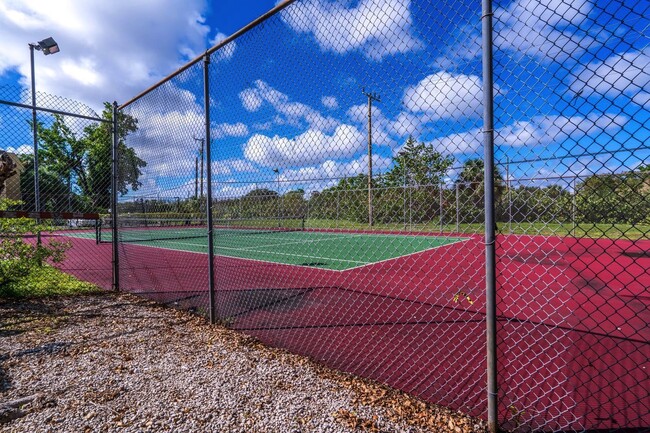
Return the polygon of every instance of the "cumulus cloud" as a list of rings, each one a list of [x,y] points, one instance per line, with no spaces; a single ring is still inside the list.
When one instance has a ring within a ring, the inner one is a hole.
[[[10,153],[13,153],[17,155],[29,155],[34,153],[33,150],[33,145],[23,144],[17,147],[10,146],[6,148],[2,149]]]
[[[235,158],[223,160],[218,161],[214,161],[212,166],[214,175],[227,175],[235,173],[248,172],[254,172],[256,169],[254,165],[249,161],[244,159]]]
[[[413,34],[413,22],[410,9],[410,0],[362,0],[354,7],[349,7],[348,1],[309,0],[297,3],[283,11],[282,19],[296,32],[312,34],[322,50],[342,54],[357,50],[370,59],[379,60],[389,55],[409,52],[421,48],[422,44]]]
[[[511,4],[509,8],[497,10],[495,14],[495,43],[498,48],[514,51],[535,57],[561,59],[574,55],[584,50],[589,44],[591,38],[576,30],[587,18],[593,7],[592,2],[588,0],[519,0]]]
[[[332,96],[324,96],[321,98],[321,102],[324,107],[330,109],[337,109],[339,105],[337,100],[336,97]]]
[[[253,83],[253,87],[245,89],[238,94],[243,107],[250,112],[255,112],[261,109],[264,104],[268,104],[275,110],[277,114],[274,118],[273,123],[279,125],[287,124],[297,127],[301,127],[305,122],[309,128],[326,132],[330,132],[340,125],[339,121],[330,116],[324,116],[318,111],[303,103],[291,101],[287,95],[275,89],[263,80],[257,80]]]
[[[340,159],[349,158],[365,148],[365,135],[354,126],[346,125],[339,125],[331,136],[319,130],[310,129],[292,139],[276,136],[271,137],[261,134],[254,134],[244,146],[244,155],[249,160],[267,167],[279,167],[302,166],[321,162],[330,159]]]
[[[628,96],[637,104],[643,107],[649,108],[650,98],[650,47],[644,50],[628,52],[614,55],[602,62],[589,64],[575,72],[570,83],[570,89],[575,94],[579,94],[583,97],[589,97],[593,95],[612,98],[622,95]]]
[[[300,187],[304,189],[307,194],[316,191],[321,191],[326,188],[334,186],[342,179],[346,177],[351,177],[361,174],[366,174],[368,170],[368,156],[365,154],[357,158],[350,161],[339,161],[332,159],[326,160],[319,164],[295,169],[284,170],[281,175],[281,181],[288,182],[294,187]],[[372,161],[374,170],[379,171],[389,167],[392,162],[391,158],[387,158],[380,155],[373,155]]]
[[[391,146],[395,145],[395,140],[390,136],[395,134],[396,132],[393,127],[393,122],[391,121],[385,116],[380,108],[373,106],[372,109],[372,140],[374,145],[383,146]],[[355,123],[360,124],[367,132],[367,116],[368,110],[367,105],[363,104],[359,104],[349,108],[346,115]]]
[[[237,45],[236,41],[231,41],[222,47],[213,54],[212,58],[218,61],[231,59],[234,56]],[[220,43],[228,37],[219,31],[215,36],[210,42],[210,46],[214,46]]]
[[[581,29],[585,27],[585,23],[593,9],[593,2],[589,0],[516,0],[506,8],[496,8],[494,14],[494,45],[496,50],[508,52],[515,56],[526,55],[546,62],[565,60],[570,57],[576,58],[595,43],[601,43]],[[446,68],[454,67],[461,63],[478,59],[481,55],[481,26],[478,21],[468,24],[460,25],[454,33],[453,39],[455,43],[448,47],[435,62],[439,67]],[[589,23],[593,34],[597,30],[598,22]]]
[[[226,137],[241,137],[245,136],[249,134],[248,126],[241,122],[238,122],[234,124],[224,123],[214,125],[211,131],[211,138],[218,139]]]
[[[541,147],[553,144],[561,144],[568,139],[576,140],[586,136],[594,140],[602,134],[613,135],[622,128],[629,119],[625,116],[619,115],[611,115],[593,114],[586,117],[570,117],[558,115],[537,116],[527,120],[521,120],[496,130],[494,140],[495,146],[502,147]],[[430,144],[439,152],[457,154],[476,154],[483,148],[483,135],[482,130],[477,128],[469,131],[452,134],[431,140]]]
[[[128,106],[125,112],[138,120],[138,130],[127,137],[127,145],[133,146],[138,156],[148,163],[143,169],[144,175],[162,189],[166,189],[175,184],[181,179],[193,175],[195,167],[195,159],[198,155],[199,145],[194,137],[204,137],[204,121],[202,105],[197,103],[196,97],[193,93],[179,88],[168,82],[153,91],[150,98],[143,99],[132,105]],[[164,105],[157,104],[162,100],[166,101]]]
[[[52,34],[61,47],[61,53],[45,57],[36,52],[37,89],[53,94],[60,94],[84,102],[97,110],[101,110],[103,101],[125,101],[171,72],[190,58],[205,50],[207,34],[211,31],[204,21],[205,2],[201,0],[187,0],[180,9],[175,0],[161,0],[154,2],[83,2],[68,0],[57,1],[55,7],[45,0],[8,0],[0,2],[0,38],[3,42],[3,49],[0,55],[0,74],[14,69],[24,77],[22,83],[26,88],[30,83],[28,42],[36,42]]]
[[[477,118],[481,116],[482,110],[482,83],[480,78],[473,75],[451,74],[447,72],[439,72],[423,78],[417,85],[406,89],[403,99],[403,104],[410,112],[427,114],[430,120],[449,119]]]

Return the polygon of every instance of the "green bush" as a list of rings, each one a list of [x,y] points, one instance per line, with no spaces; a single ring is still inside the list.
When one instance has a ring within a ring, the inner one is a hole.
[[[71,247],[70,243],[49,238],[39,242],[40,234],[49,231],[47,227],[34,219],[24,218],[0,218],[0,297],[9,296],[37,296],[53,294],[67,294],[95,290],[93,285],[79,281],[49,265],[59,263],[64,260],[66,251]],[[16,201],[6,200],[0,200],[0,210],[6,210],[19,204]]]
[[[15,279],[0,286],[0,297],[34,297],[58,295],[68,295],[84,293],[91,293],[99,291],[98,287],[88,282],[81,281],[72,276],[61,271],[49,265],[45,265],[32,268],[27,274]]]

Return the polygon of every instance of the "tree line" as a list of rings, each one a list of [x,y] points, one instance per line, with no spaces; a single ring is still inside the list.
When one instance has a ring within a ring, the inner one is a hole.
[[[373,218],[377,223],[481,223],[484,218],[484,165],[481,159],[469,159],[459,164],[454,157],[439,152],[432,145],[417,141],[411,135],[394,158],[389,172],[373,177],[371,182]],[[553,222],[650,224],[650,166],[642,165],[633,170],[615,174],[594,174],[573,183],[573,189],[556,184],[541,186],[511,186],[498,166],[494,170],[496,214],[498,222]],[[73,131],[62,116],[54,115],[54,121],[48,126],[38,122],[40,197],[42,210],[95,212],[106,213],[110,207],[111,191],[112,107],[106,102],[101,116],[108,122],[99,122],[86,126],[80,133]],[[335,185],[307,195],[301,188],[281,194],[268,188],[256,188],[241,197],[215,200],[215,218],[269,218],[299,216],[326,220],[337,219],[360,223],[368,222],[368,178],[364,173],[338,180]],[[118,111],[119,138],[118,194],[137,191],[141,186],[140,177],[146,164],[125,141],[126,136],[138,130],[137,119]],[[197,197],[162,199],[120,203],[120,212],[196,214],[198,218],[205,209]],[[20,155],[25,169],[21,175],[24,208],[34,209],[33,155]],[[453,169],[458,173],[450,183],[447,175]]]
[[[387,173],[372,178],[373,221],[384,224],[410,223],[425,224],[480,223],[484,221],[484,162],[480,159],[469,159],[463,162],[455,179],[449,182],[448,173],[458,163],[453,157],[436,151],[432,146],[409,137],[402,149],[393,159],[392,167]],[[574,189],[555,184],[539,186],[520,185],[512,186],[498,166],[494,170],[496,216],[497,222],[530,223],[565,223],[650,224],[650,166],[645,165],[624,173],[591,175],[573,183]],[[336,185],[307,195],[301,188],[282,194],[266,188],[255,189],[240,198],[219,199],[214,209],[218,218],[240,218],[305,216],[312,219],[345,220],[357,223],[368,222],[368,178],[364,173],[337,181]]]

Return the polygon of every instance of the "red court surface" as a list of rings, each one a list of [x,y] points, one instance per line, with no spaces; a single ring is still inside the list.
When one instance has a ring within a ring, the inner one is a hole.
[[[486,416],[484,245],[480,236],[467,235],[471,240],[343,272],[222,257],[215,257],[216,311],[222,324],[249,334],[268,344],[306,355],[329,366],[383,382],[431,401],[477,416]],[[650,427],[650,378],[650,309],[650,241],[619,241],[535,236],[501,235],[497,239],[498,355],[500,418],[504,428],[570,430]],[[206,255],[120,243],[120,288],[180,307],[195,309],[204,314],[208,308]],[[62,269],[107,288],[110,284],[110,244],[94,245],[92,240],[71,239],[74,245]]]

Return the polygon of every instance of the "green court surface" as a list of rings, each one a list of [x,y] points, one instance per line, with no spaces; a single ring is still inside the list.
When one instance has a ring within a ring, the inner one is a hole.
[[[421,252],[442,246],[467,240],[466,238],[459,238],[428,236],[329,232],[306,231],[254,233],[215,230],[215,255],[277,263],[341,271],[364,266]],[[122,233],[123,240],[130,245],[135,245],[199,253],[207,253],[206,237],[194,237],[189,233],[186,239],[155,239],[156,236],[165,237],[164,230],[145,231],[141,237],[138,231],[129,230]],[[73,236],[88,237],[92,234],[78,233]]]

